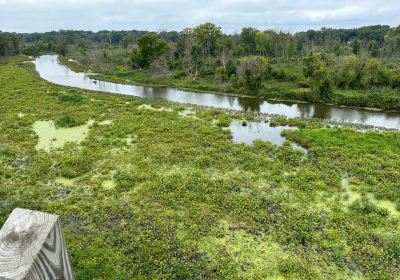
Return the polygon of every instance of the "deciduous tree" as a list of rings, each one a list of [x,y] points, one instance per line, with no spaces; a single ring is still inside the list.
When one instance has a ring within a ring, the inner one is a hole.
[[[155,59],[168,51],[168,45],[163,39],[158,39],[156,34],[152,33],[148,33],[138,38],[138,48],[135,48],[132,53],[132,66],[140,68],[146,68],[150,66],[150,65]]]
[[[260,88],[267,64],[267,59],[263,57],[259,56],[247,56],[239,59],[237,69],[237,75],[238,79],[243,80],[245,87],[251,90],[256,90]]]

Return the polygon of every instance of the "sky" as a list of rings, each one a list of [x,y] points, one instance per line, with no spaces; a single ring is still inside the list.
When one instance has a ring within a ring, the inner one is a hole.
[[[190,0],[37,0],[0,0],[0,30],[12,32],[40,32],[64,29],[83,30],[137,30],[166,31],[175,30],[179,31],[187,27],[192,27],[205,22],[212,22],[222,27],[223,31],[227,33],[239,32],[242,27],[249,26],[257,28],[261,30],[272,29],[294,32],[311,29],[318,29],[322,27],[348,28],[379,24],[394,26],[400,25],[400,0],[357,0],[353,1],[335,0],[209,0],[196,1]]]

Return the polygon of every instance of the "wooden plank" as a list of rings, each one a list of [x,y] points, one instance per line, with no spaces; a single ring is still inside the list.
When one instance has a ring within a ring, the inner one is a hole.
[[[10,280],[25,279],[29,280],[44,279],[59,279],[68,280],[73,279],[73,277],[60,221],[58,216],[46,213],[23,209],[15,208],[3,226],[0,232],[0,280]]]

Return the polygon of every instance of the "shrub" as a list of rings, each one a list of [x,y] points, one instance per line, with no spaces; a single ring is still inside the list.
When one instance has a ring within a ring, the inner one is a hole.
[[[227,72],[225,68],[221,66],[220,66],[216,68],[214,78],[217,81],[224,83],[228,80]]]
[[[263,57],[257,56],[247,56],[249,57],[244,57],[240,59],[238,64],[237,71],[237,75],[239,79],[243,81],[246,88],[252,90],[258,90],[261,86],[262,79],[264,75],[265,69],[267,64],[267,60]]]
[[[117,65],[115,70],[113,74],[116,76],[121,78],[126,77],[131,75],[131,73],[127,67],[121,65]]]
[[[176,72],[174,76],[175,79],[180,79],[186,77],[186,72],[184,70],[180,70]]]
[[[321,67],[321,68],[315,71],[312,76],[312,79],[314,83],[315,89],[319,94],[321,100],[324,101],[331,101],[333,97],[334,93],[334,85],[331,77],[329,72],[326,67]]]
[[[68,116],[55,120],[55,126],[59,128],[73,127],[78,125],[77,121],[71,117],[69,116]]]

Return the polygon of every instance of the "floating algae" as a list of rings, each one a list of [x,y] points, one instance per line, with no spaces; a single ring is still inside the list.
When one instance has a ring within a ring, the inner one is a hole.
[[[105,120],[98,123],[100,125],[111,125],[113,123],[112,120]]]
[[[163,107],[159,108],[152,107],[152,106],[147,104],[143,104],[139,106],[138,105],[138,109],[143,109],[155,111],[167,111],[171,112],[173,111],[172,109]]]
[[[127,146],[132,146],[136,141],[136,136],[128,135],[128,136],[125,140]]]
[[[93,124],[94,120],[89,120],[86,124],[79,126],[67,128],[56,128],[54,122],[55,121],[36,121],[33,125],[33,131],[37,134],[39,138],[36,147],[37,150],[44,150],[48,152],[52,149],[60,148],[64,146],[65,143],[69,142],[80,143],[87,137],[90,126]]]
[[[106,190],[111,190],[115,189],[116,185],[116,183],[112,180],[106,180],[102,182],[102,187]]]
[[[55,181],[60,184],[68,186],[73,186],[75,183],[74,179],[72,179],[64,177],[57,177]]]
[[[185,110],[178,112],[178,115],[182,117],[185,117],[195,119],[199,119],[195,114],[197,113],[193,111],[189,109],[190,110]]]
[[[279,273],[279,264],[291,256],[283,250],[279,243],[275,242],[266,235],[261,235],[256,238],[242,230],[235,230],[226,223],[222,223],[217,236],[207,236],[200,240],[198,244],[199,249],[209,257],[212,261],[221,262],[220,252],[224,252],[224,256],[228,257],[234,263],[240,267],[244,267],[247,269],[240,269],[235,271],[235,278],[240,279],[286,279]]]
[[[377,199],[373,193],[366,193],[366,197],[373,203],[377,205],[378,207],[386,209],[391,215],[395,216],[399,216],[400,212],[396,209],[396,205],[392,201],[383,199]],[[351,186],[350,185],[349,180],[347,177],[343,177],[345,178],[342,178],[342,188],[343,188],[345,192],[344,191],[345,204],[350,205],[357,200],[362,198],[362,196],[359,192],[351,190]]]

